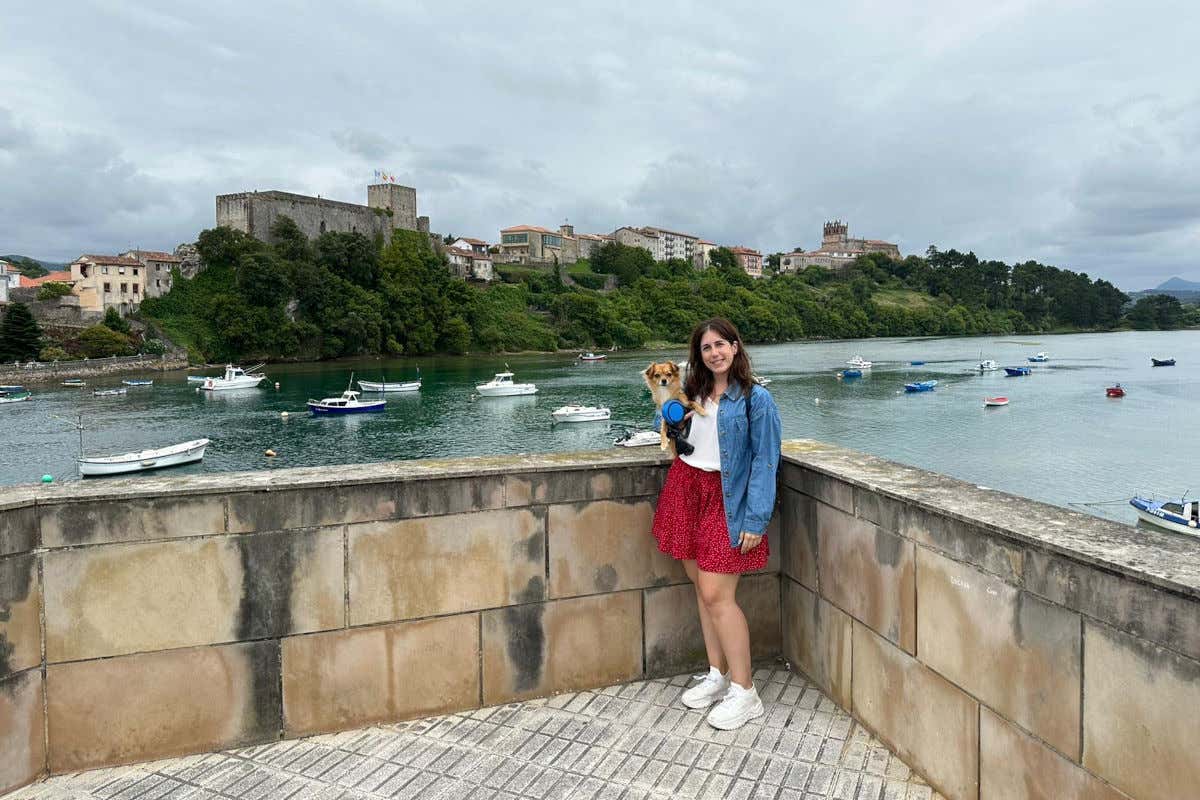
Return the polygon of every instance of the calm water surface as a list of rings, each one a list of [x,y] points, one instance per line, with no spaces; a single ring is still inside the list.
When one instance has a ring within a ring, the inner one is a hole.
[[[756,346],[749,349],[758,373],[774,379],[769,388],[781,408],[784,436],[823,440],[1058,505],[1127,499],[1136,489],[1171,494],[1199,491],[1200,331],[1021,337],[893,339]],[[87,454],[113,454],[207,437],[213,440],[203,463],[170,471],[179,474],[502,453],[587,450],[611,447],[613,433],[604,422],[552,426],[550,411],[567,403],[610,406],[615,420],[649,423],[653,410],[639,373],[654,358],[686,359],[683,350],[611,354],[606,362],[580,365],[568,355],[483,356],[271,366],[263,389],[198,394],[181,373],[154,374],[153,388],[131,388],[125,397],[93,398],[92,389],[119,385],[120,377],[89,378],[86,390],[47,385],[28,403],[0,406],[0,484],[28,483],[47,473],[59,480],[75,480],[79,442],[72,424],[82,411]],[[410,379],[419,365],[424,385],[419,395],[388,395],[387,413],[315,419],[305,412],[305,400],[340,394],[353,371],[363,379]],[[520,382],[536,382],[536,397],[474,399],[474,389],[508,362]],[[972,368],[983,358],[1034,367],[1032,377],[1006,378],[1004,372],[980,374]],[[861,379],[842,383],[834,375],[857,352],[877,365]],[[1117,519],[1134,520],[1132,509],[1117,503],[1083,509]],[[933,393],[904,394],[904,382],[937,378]],[[1004,394],[1012,400],[1008,407],[984,409],[983,397]],[[1118,381],[1128,389],[1124,399],[1106,399],[1103,388]],[[1150,356],[1177,358],[1176,368],[1151,368]],[[1052,361],[1029,366],[1026,357],[1045,350]]]

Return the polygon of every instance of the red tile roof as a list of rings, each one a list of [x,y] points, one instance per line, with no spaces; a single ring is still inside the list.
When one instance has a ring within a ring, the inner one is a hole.
[[[182,258],[166,252],[158,251],[152,251],[134,250],[130,252],[133,258],[154,261],[176,263],[182,263]]]
[[[48,282],[52,282],[73,283],[71,273],[68,269],[67,271],[56,271],[48,273],[47,275],[36,278],[28,278],[24,276],[20,276],[20,285],[22,288],[29,287],[36,287]]]
[[[759,251],[744,247],[739,246],[729,248],[732,253],[744,255],[752,255],[761,257],[761,253]]]
[[[488,243],[485,241],[473,238],[465,237],[459,237],[459,240],[475,245],[481,245],[486,246]]]
[[[102,265],[133,266],[141,266],[141,262],[134,258],[104,255],[85,254],[77,258],[76,262],[86,260],[92,263]]]

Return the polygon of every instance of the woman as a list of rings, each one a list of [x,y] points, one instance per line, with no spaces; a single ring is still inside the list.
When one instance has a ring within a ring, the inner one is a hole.
[[[688,375],[684,389],[689,398],[704,404],[706,416],[689,414],[691,428],[686,440],[695,450],[672,463],[656,509],[653,531],[660,550],[683,562],[686,573],[695,587],[709,670],[700,683],[682,694],[682,703],[697,710],[718,703],[706,717],[711,726],[730,731],[763,714],[763,707],[752,681],[748,623],[735,598],[740,574],[763,568],[769,558],[769,547],[764,535],[774,507],[782,428],[777,408],[769,392],[754,383],[750,363],[735,325],[718,317],[698,324],[690,337]]]

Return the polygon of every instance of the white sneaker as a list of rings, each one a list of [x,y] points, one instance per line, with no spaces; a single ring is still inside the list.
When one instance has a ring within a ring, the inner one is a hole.
[[[701,679],[700,683],[685,691],[682,695],[681,700],[686,707],[693,709],[706,708],[724,697],[730,685],[729,678],[721,673],[716,667],[710,666],[709,672],[703,676],[694,676],[695,679]]]
[[[763,715],[764,709],[756,690],[753,685],[748,689],[731,682],[727,693],[722,701],[707,715],[707,721],[712,727],[722,730],[731,730],[739,728],[750,720]]]

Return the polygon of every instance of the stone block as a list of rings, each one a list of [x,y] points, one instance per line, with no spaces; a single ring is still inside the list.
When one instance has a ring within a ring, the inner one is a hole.
[[[282,642],[283,704],[284,729],[288,737],[362,727],[376,723],[445,713],[479,706],[480,691],[479,662],[479,618],[476,613],[448,617],[285,638]]]
[[[492,705],[565,691],[600,687],[634,679],[642,675],[642,592],[634,591],[494,609],[483,612],[482,629],[483,705]]]
[[[505,477],[505,505],[512,507],[531,505],[570,503],[592,500],[653,496],[659,494],[667,470],[661,466],[631,466],[613,470],[570,470],[513,474]]]
[[[341,627],[345,621],[344,562],[343,536],[340,527],[50,551],[44,557],[47,661],[56,662],[284,635]]]
[[[904,516],[907,512],[909,505],[904,501],[885,496],[879,492],[872,489],[861,487],[854,487],[854,514],[859,517],[875,524],[889,532],[900,533]]]
[[[43,678],[40,670],[30,670],[0,680],[0,795],[36,780],[46,773],[44,705]]]
[[[1032,549],[1026,561],[1025,588],[1053,602],[1070,608],[1125,632],[1148,640],[1200,661],[1200,602],[1133,579],[1101,570],[1069,557]]]
[[[625,590],[688,581],[681,563],[658,551],[656,542],[651,533],[655,504],[647,500],[628,502],[602,500],[570,504],[551,505],[548,510],[549,597],[557,598]]]
[[[525,508],[352,525],[349,529],[349,595],[351,624],[359,625],[447,614],[542,600],[545,596],[545,511]]]
[[[791,463],[785,460],[781,465],[780,475],[782,483],[789,488],[814,498],[849,514],[853,514],[855,509],[854,496],[854,486],[840,479],[815,470],[811,468]]]
[[[1011,583],[1021,584],[1024,566],[1024,551],[1021,545],[1006,540],[982,527],[909,505],[899,517],[899,533],[933,549],[943,552],[955,559],[978,567]]]
[[[1200,793],[1200,722],[1196,721],[1200,703],[1200,663],[1088,620],[1085,627],[1084,711],[1083,718],[1083,766],[1138,800],[1175,800]]]
[[[279,641],[265,641],[196,648],[52,665],[47,668],[47,682],[50,772],[57,773],[233,748],[277,739],[281,729]]]
[[[401,516],[400,483],[384,483],[291,490],[233,492],[228,495],[229,515],[229,531],[233,533],[282,530],[306,527],[339,525],[354,522],[394,519]]]
[[[0,509],[0,556],[30,551],[38,547],[37,510],[33,505],[28,506]]]
[[[647,589],[644,598],[645,652],[646,674],[652,676],[674,675],[708,663],[701,630],[694,586],[689,582],[684,584]],[[749,623],[752,658],[767,659],[780,653],[781,615],[778,576],[773,574],[750,574],[740,579],[737,591],[737,600]]]
[[[408,481],[402,484],[400,491],[401,513],[397,516],[405,518],[450,514],[457,514],[503,508],[505,504],[505,493],[506,477],[502,475],[484,475],[435,480]]]
[[[0,679],[41,663],[41,594],[37,555],[30,553],[0,558]]]
[[[985,707],[981,707],[980,732],[980,797],[989,800],[1129,800],[1128,796],[1110,786]]]
[[[818,589],[817,576],[818,552],[817,501],[792,489],[781,488],[780,534],[777,540],[781,554],[781,572],[813,591]]]
[[[844,611],[911,653],[916,650],[915,558],[913,543],[883,530],[877,526],[824,504],[819,504],[817,509],[819,578],[820,593]]]
[[[50,548],[81,545],[177,538],[223,533],[225,529],[225,501],[221,495],[141,498],[123,500],[76,501],[39,506],[41,532],[44,546]]]
[[[865,626],[855,622],[853,629],[852,697],[854,714],[911,767],[949,800],[975,800],[978,796],[978,703],[963,691]]]
[[[1049,603],[970,566],[949,559],[923,547],[917,547],[918,654],[921,661],[1068,756],[1079,758],[1080,698],[1082,675],[1081,626],[1079,614]]]
[[[783,611],[783,630],[782,653],[795,669],[804,673],[839,705],[847,709],[851,707],[852,655],[853,627],[852,618],[803,586],[784,576],[782,601]]]

